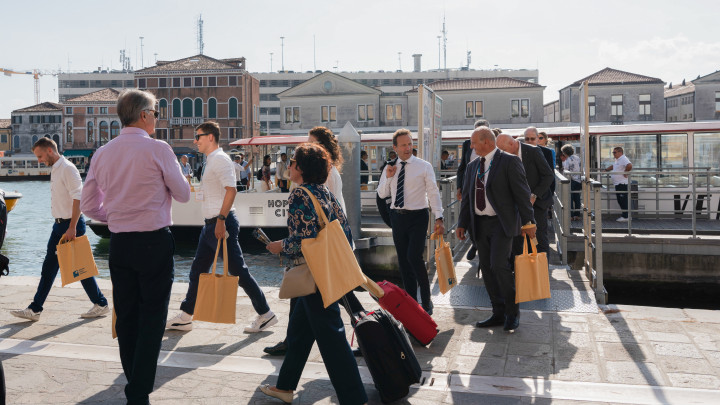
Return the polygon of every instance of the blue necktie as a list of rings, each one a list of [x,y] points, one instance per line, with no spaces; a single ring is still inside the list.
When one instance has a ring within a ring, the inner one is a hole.
[[[407,162],[401,162],[402,167],[398,176],[396,197],[395,200],[395,207],[400,208],[404,208],[404,186],[405,170],[405,166]]]
[[[483,178],[485,174],[485,157],[482,157],[479,163],[478,172],[476,178],[476,192],[475,196],[476,202],[476,207],[479,211],[483,211],[486,207],[485,194],[485,185],[483,182]]]

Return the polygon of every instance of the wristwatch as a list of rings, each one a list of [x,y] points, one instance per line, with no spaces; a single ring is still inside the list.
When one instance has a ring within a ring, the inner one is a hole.
[[[220,214],[216,217],[220,220],[226,221],[225,220],[227,219],[226,216],[225,216],[221,214]]]
[[[533,198],[537,199],[537,196],[533,193],[531,193],[530,197]]]

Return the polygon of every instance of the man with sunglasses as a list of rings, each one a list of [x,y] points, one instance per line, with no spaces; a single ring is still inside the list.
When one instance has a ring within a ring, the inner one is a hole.
[[[214,259],[218,241],[227,236],[228,256],[226,260],[229,272],[232,276],[239,276],[238,283],[249,297],[257,315],[254,321],[244,329],[245,333],[256,333],[264,330],[277,323],[278,319],[270,309],[264,294],[251,274],[245,262],[238,239],[239,223],[233,206],[237,191],[234,165],[227,154],[219,147],[220,129],[218,123],[210,121],[199,125],[196,129],[195,141],[198,151],[207,157],[200,186],[196,191],[196,197],[202,201],[202,213],[205,219],[205,224],[201,231],[197,249],[190,271],[188,291],[180,307],[181,311],[174,317],[167,321],[167,329],[187,331],[192,330],[192,319],[196,303],[200,273],[209,273]]]
[[[177,159],[168,143],[150,137],[154,132],[158,114],[155,109],[156,99],[152,93],[131,88],[119,94],[117,105],[117,112],[123,127],[118,136],[96,151],[82,191],[80,209],[90,218],[107,223],[110,233],[109,267],[113,288],[113,297],[120,358],[127,381],[125,392],[128,404],[148,404],[153,387],[174,275],[174,240],[169,228],[171,224],[171,204],[173,198],[180,202],[187,202],[190,198],[190,185],[182,173]]]

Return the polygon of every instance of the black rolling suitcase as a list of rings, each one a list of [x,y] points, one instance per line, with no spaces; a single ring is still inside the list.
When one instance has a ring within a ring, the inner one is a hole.
[[[383,403],[387,403],[399,400],[408,395],[410,385],[420,382],[421,369],[407,335],[401,324],[388,313],[380,308],[375,311],[351,317],[360,349]]]

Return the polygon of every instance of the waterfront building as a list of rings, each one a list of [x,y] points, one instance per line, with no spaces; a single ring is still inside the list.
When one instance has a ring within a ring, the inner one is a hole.
[[[179,153],[188,151],[192,148],[196,126],[207,120],[217,121],[221,129],[221,146],[226,146],[234,140],[260,135],[259,113],[260,109],[259,82],[245,70],[245,57],[219,60],[203,55],[197,55],[173,61],[158,61],[155,66],[135,71],[135,87],[152,92],[158,100],[159,117],[156,127],[156,138],[166,140]]]
[[[560,122],[560,118],[559,99],[551,102],[544,104],[543,109],[544,107],[544,117],[543,122],[548,123]]]
[[[665,121],[664,90],[664,82],[660,79],[622,71],[610,68],[606,68],[566,86],[559,91],[560,118],[562,122],[578,123],[580,119],[579,114],[579,86],[585,81],[589,81],[588,95],[589,115],[591,124],[619,124],[635,122],[660,122]]]
[[[695,121],[695,108],[694,104],[695,92],[695,85],[691,82],[686,84],[684,79],[681,85],[673,85],[671,82],[664,91],[666,114],[666,122],[690,122]]]
[[[107,88],[87,94],[70,98],[62,103],[63,115],[63,146],[66,151],[66,156],[71,150],[73,155],[80,156],[88,156],[96,149],[105,144],[120,134],[121,124],[116,112],[116,107],[119,91],[111,88]]]
[[[12,128],[10,119],[0,119],[0,152],[12,152]]]
[[[110,88],[120,91],[126,88],[131,88],[135,87],[134,80],[134,73],[131,71],[103,70],[99,69],[93,72],[73,73],[58,73],[58,93],[59,103],[62,103],[68,99],[105,89]]]
[[[44,102],[36,105],[12,111],[11,113],[12,139],[12,149],[14,153],[31,153],[32,145],[41,137],[47,137],[53,139],[62,150],[61,140],[62,128],[62,105],[50,102]]]
[[[692,81],[695,87],[694,104],[696,120],[700,121],[709,120],[716,120],[720,119],[720,71],[715,72],[698,78]]]

